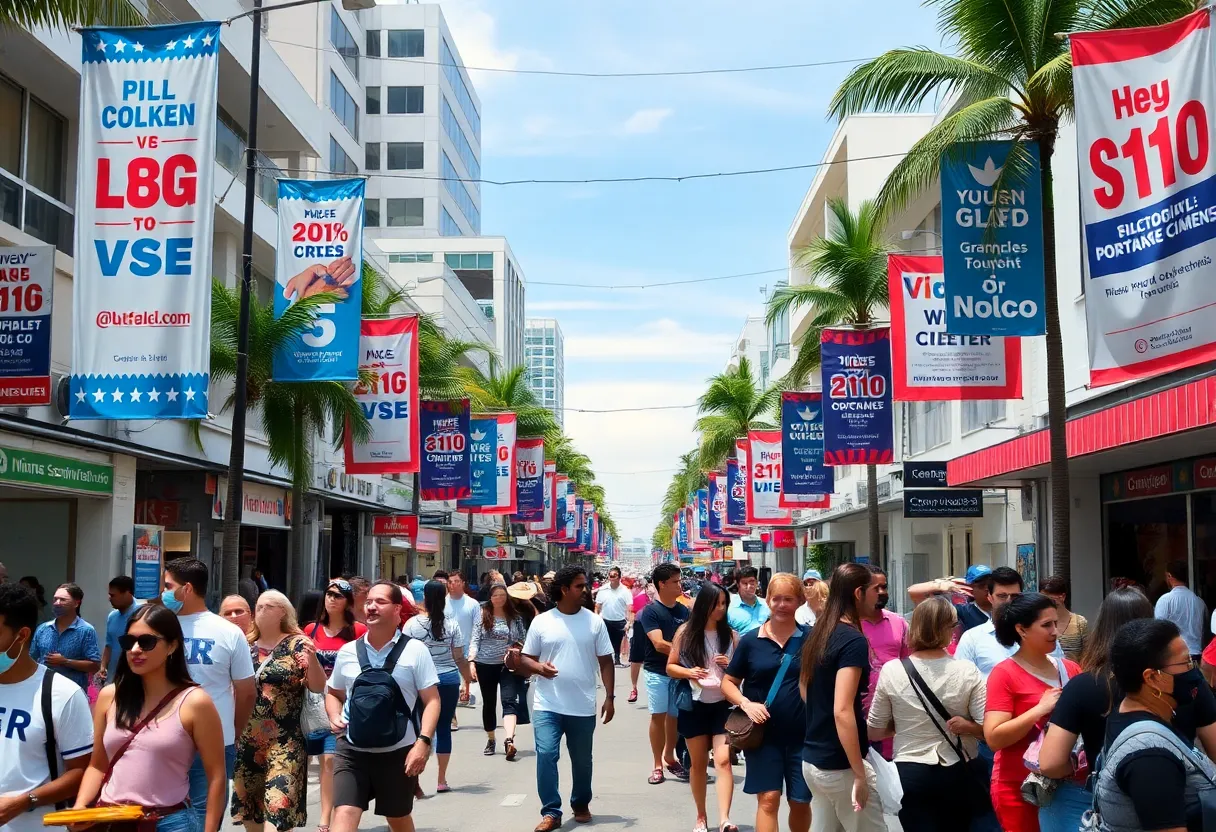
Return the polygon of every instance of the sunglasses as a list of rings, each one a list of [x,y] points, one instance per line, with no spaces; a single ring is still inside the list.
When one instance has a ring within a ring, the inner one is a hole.
[[[160,641],[164,640],[163,637],[152,634],[147,634],[136,636],[125,634],[118,638],[119,647],[124,651],[131,651],[137,644],[143,652],[148,652],[154,649]]]
[[[340,592],[328,591],[325,593],[326,597],[341,600],[345,600],[345,595]]]
[[[329,584],[330,587],[337,586],[341,590],[348,593],[353,591],[352,586],[349,582],[340,579],[333,581]]]

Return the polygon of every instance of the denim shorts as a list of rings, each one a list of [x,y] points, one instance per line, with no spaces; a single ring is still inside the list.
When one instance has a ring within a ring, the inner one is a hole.
[[[203,825],[196,812],[190,809],[184,809],[159,819],[156,823],[156,832],[202,832]]]
[[[812,796],[803,774],[802,763],[802,743],[788,744],[781,742],[766,742],[756,749],[747,751],[745,757],[745,776],[743,790],[747,795],[784,790],[787,800],[799,803],[811,803]]]
[[[660,714],[676,717],[678,713],[673,690],[673,681],[668,676],[646,671],[645,676],[645,683],[647,694],[648,711],[651,715]]]
[[[334,754],[336,749],[336,737],[330,730],[322,730],[306,736],[306,752],[308,756],[318,756],[324,754]]]

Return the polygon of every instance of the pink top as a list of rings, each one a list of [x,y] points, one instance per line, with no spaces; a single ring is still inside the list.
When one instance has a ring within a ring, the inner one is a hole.
[[[134,804],[146,807],[166,807],[176,805],[187,799],[189,788],[188,771],[195,757],[195,743],[180,720],[180,707],[189,695],[189,691],[178,698],[176,707],[160,716],[138,734],[119,760],[101,793],[101,801],[109,803]],[[112,757],[132,733],[114,726],[114,714],[112,710],[108,716],[103,742],[108,757]]]
[[[635,615],[640,613],[650,601],[647,592],[643,591],[635,594],[632,603],[632,609]]]
[[[907,642],[908,622],[898,614],[883,609],[881,621],[875,624],[862,618],[861,629],[869,643],[870,672],[868,689],[863,699],[863,707],[868,711],[877,683],[880,670],[886,662],[903,658],[911,655]]]

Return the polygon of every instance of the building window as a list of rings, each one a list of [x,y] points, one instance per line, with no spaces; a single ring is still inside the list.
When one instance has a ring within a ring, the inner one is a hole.
[[[469,222],[475,234],[480,234],[481,225],[479,209],[467,187],[456,170],[446,152],[442,152],[442,173],[445,189],[456,203]]]
[[[0,168],[8,172],[0,175],[0,219],[70,255],[73,251],[74,217],[64,201],[67,191],[66,120],[17,85],[0,76]]]
[[[365,199],[365,213],[364,224],[366,228],[376,228],[380,227],[381,220],[380,207],[380,200],[377,198]]]
[[[463,74],[453,52],[445,39],[441,38],[441,59],[444,74],[457,98],[459,104],[473,130],[475,138],[480,142],[480,132],[481,126],[480,117],[464,79]]]
[[[1006,415],[1006,400],[981,400],[979,401],[962,401],[962,430],[964,434],[984,428],[987,424],[1005,419]]]
[[[344,62],[354,77],[359,79],[359,51],[356,41],[342,20],[340,15],[335,7],[331,6],[331,30],[330,35],[331,43],[342,57]]]
[[[400,58],[423,57],[425,53],[425,31],[420,29],[410,29],[406,30],[388,30],[388,58]]]
[[[365,96],[366,110],[367,114],[378,115],[381,113],[381,88],[377,86],[372,87],[367,87]]]
[[[380,170],[380,142],[370,142],[365,144],[365,163],[364,167],[366,171],[376,171]]]
[[[409,253],[404,253],[388,254],[388,261],[391,263],[419,263],[424,262],[429,263],[433,262],[434,254],[429,252],[423,253],[417,253],[411,252]]]
[[[946,443],[949,439],[951,410],[948,402],[914,402],[906,404],[906,413],[908,425],[910,452],[915,455]]]
[[[441,236],[463,236],[463,231],[457,221],[451,215],[446,208],[441,206],[441,213],[440,232]],[[492,318],[492,314],[486,316]]]
[[[0,167],[19,177],[21,176],[21,166],[23,90],[0,75]]]
[[[456,270],[493,270],[493,253],[445,253],[445,261],[449,268]]]
[[[26,172],[24,177],[28,183],[54,199],[64,202],[66,189],[66,121],[61,117],[31,96],[29,103],[29,115]]]
[[[329,168],[331,173],[338,174],[358,174],[358,168],[334,137],[331,135],[330,146],[330,163]]]
[[[446,96],[441,95],[441,121],[444,131],[455,148],[471,178],[478,181],[481,176],[481,169],[477,156],[467,138],[463,128],[459,121]],[[474,192],[480,193],[480,183],[475,181],[471,183]]]
[[[367,56],[377,58],[381,56],[381,34],[380,30],[369,30],[365,32],[366,38],[366,52]]]
[[[424,144],[420,142],[387,142],[386,170],[419,170],[424,168]]]
[[[424,88],[420,86],[390,86],[388,89],[387,114],[420,114],[424,112]]]
[[[358,123],[359,111],[356,103],[339,80],[335,73],[331,69],[330,97],[330,106],[335,115],[354,139],[359,139]]]
[[[415,227],[424,225],[424,198],[387,198],[387,227]]]

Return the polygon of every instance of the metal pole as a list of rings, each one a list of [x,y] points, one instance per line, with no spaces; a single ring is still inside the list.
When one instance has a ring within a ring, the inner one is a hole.
[[[242,248],[242,265],[233,415],[232,419],[227,501],[224,525],[222,559],[222,591],[225,595],[237,592],[240,561],[240,531],[242,516],[244,460],[246,425],[250,303],[252,281],[253,233],[257,167],[256,163],[258,118],[262,0],[253,0],[250,76],[250,95],[246,157],[244,218]]]

